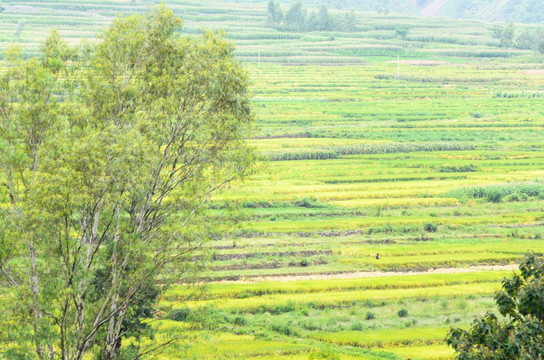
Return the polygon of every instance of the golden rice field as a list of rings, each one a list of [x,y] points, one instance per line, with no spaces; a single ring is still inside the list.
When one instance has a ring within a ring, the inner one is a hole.
[[[199,286],[177,284],[162,297],[156,319],[151,320],[157,342],[181,335],[184,339],[158,353],[156,359],[452,359],[453,353],[444,343],[450,325],[467,327],[474,316],[495,310],[493,294],[527,251],[544,252],[544,63],[530,50],[503,49],[491,35],[492,24],[357,12],[358,32],[289,32],[266,28],[266,2],[165,1],[184,20],[187,34],[198,33],[203,26],[224,30],[236,45],[239,59],[245,63],[251,79],[256,128],[247,138],[261,154],[255,175],[217,195],[210,204],[209,217],[233,216],[240,220],[236,225],[223,228],[222,237],[209,243],[210,264],[200,276]],[[20,43],[29,57],[37,51],[47,29],[55,27],[74,44],[82,38],[93,39],[115,14],[145,11],[149,6],[140,2],[95,0],[86,2],[45,0],[32,2],[2,1],[7,10],[0,14],[0,49]],[[406,40],[395,37],[395,29],[403,23],[411,28]],[[20,18],[27,22],[19,39],[11,35]],[[232,215],[230,207],[237,204],[239,209]]]

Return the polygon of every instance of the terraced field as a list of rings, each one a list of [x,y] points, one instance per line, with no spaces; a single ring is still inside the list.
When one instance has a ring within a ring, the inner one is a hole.
[[[283,32],[265,27],[266,4],[167,1],[185,21],[187,34],[196,33],[200,27],[223,28],[236,44],[239,58],[245,62],[252,79],[257,126],[250,139],[262,155],[257,174],[216,197],[210,205],[210,217],[232,216],[240,219],[237,226],[225,228],[221,238],[209,243],[211,263],[199,280],[208,280],[208,286],[175,285],[162,299],[155,326],[157,342],[181,335],[185,340],[164,349],[158,359],[448,359],[453,355],[443,342],[450,325],[467,326],[475,315],[494,310],[493,293],[526,251],[544,252],[544,64],[532,52],[500,48],[490,33],[491,24],[357,12],[359,32]],[[2,1],[7,10],[0,14],[0,48],[16,42],[23,45],[27,54],[32,56],[49,27],[58,26],[62,34],[76,43],[80,37],[94,38],[115,14],[145,11],[146,5],[117,1]],[[411,28],[406,41],[395,37],[395,29],[403,23]],[[11,34],[20,19],[27,21],[19,40]],[[239,204],[242,210],[231,214],[231,204]]]
[[[235,41],[239,58],[247,62],[291,64],[364,64],[370,62],[382,62],[395,59],[400,55],[402,61],[432,64],[438,60],[461,62],[471,59],[506,59],[518,56],[532,59],[531,52],[498,48],[499,41],[491,38],[492,24],[473,21],[460,22],[446,19],[413,17],[356,12],[358,32],[302,32],[280,31],[266,26],[266,1],[244,2],[221,2],[214,0],[170,0],[164,2],[184,20],[185,31],[189,34],[200,32],[203,28],[222,29]],[[3,0],[0,27],[0,48],[4,49],[14,43],[23,45],[28,55],[35,53],[50,29],[57,28],[63,37],[72,43],[79,43],[82,38],[93,40],[115,15],[139,13],[149,10],[159,0],[88,0],[84,1],[66,0],[47,0],[11,1]],[[406,40],[396,37],[396,29],[401,25],[410,28]],[[332,15],[344,16],[345,11],[330,9]],[[281,5],[285,13],[290,3],[285,2]],[[519,24],[519,32],[531,26]],[[19,35],[14,34],[21,27]]]

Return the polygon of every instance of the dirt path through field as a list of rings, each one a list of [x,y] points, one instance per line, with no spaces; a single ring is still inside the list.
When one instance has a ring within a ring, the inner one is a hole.
[[[218,283],[250,283],[266,281],[279,282],[289,282],[294,281],[317,280],[344,279],[371,278],[398,276],[407,276],[433,274],[469,273],[483,271],[493,271],[516,270],[519,266],[516,264],[511,264],[509,265],[488,265],[476,266],[465,268],[441,268],[431,269],[427,271],[409,272],[374,271],[368,272],[349,272],[330,274],[311,274],[289,275],[274,275],[254,277],[246,280],[237,280],[233,281],[227,280],[221,281]]]

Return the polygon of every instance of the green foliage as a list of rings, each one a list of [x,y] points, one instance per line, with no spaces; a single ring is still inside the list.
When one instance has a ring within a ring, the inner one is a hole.
[[[194,328],[201,330],[215,330],[221,325],[230,322],[227,314],[213,306],[204,306],[192,310],[189,314],[186,319],[187,322],[191,323]]]
[[[249,324],[248,319],[242,316],[238,316],[234,318],[233,323],[234,324],[240,326],[244,326]]]
[[[336,159],[342,156],[350,155],[369,154],[404,153],[423,151],[446,151],[469,150],[474,148],[470,145],[440,142],[434,143],[386,143],[368,144],[348,145],[328,146],[318,150],[310,151],[282,152],[275,152],[266,154],[262,157],[271,161],[309,160],[321,160]]]
[[[426,327],[453,323],[466,329],[466,319],[489,308],[491,298],[474,294],[493,294],[505,272],[454,273],[460,268],[481,265],[505,266],[520,259],[525,250],[544,251],[538,239],[543,234],[541,199],[515,191],[502,197],[499,204],[488,203],[488,197],[450,196],[450,189],[514,184],[543,177],[542,116],[539,60],[532,55],[533,41],[524,51],[500,48],[483,23],[399,16],[393,1],[338,1],[340,11],[332,11],[336,1],[327,1],[329,16],[344,19],[343,11],[354,5],[374,10],[381,6],[393,9],[387,17],[371,13],[356,13],[360,32],[293,32],[280,23],[265,25],[266,1],[247,6],[182,0],[168,3],[185,18],[183,34],[201,34],[200,27],[225,27],[237,45],[237,58],[249,63],[259,127],[252,142],[265,155],[288,158],[294,153],[305,153],[300,161],[266,163],[266,172],[213,197],[213,209],[198,217],[203,224],[213,227],[238,203],[246,208],[247,219],[235,230],[222,226],[210,244],[216,260],[200,279],[242,280],[238,283],[210,284],[205,294],[191,295],[191,287],[176,285],[168,296],[161,296],[161,318],[146,322],[155,330],[155,339],[143,339],[142,343],[158,345],[166,338],[185,337],[177,344],[164,349],[164,359],[271,358],[282,360],[304,359],[323,346],[341,358],[395,359],[400,358],[451,358],[452,351],[443,344],[442,329],[425,332]],[[57,25],[72,43],[83,30],[89,36],[114,13],[142,12],[144,1],[130,7],[128,2],[58,3],[36,2],[41,11],[27,14],[13,7],[5,14],[4,43],[12,41],[12,32],[21,16],[28,20],[22,36],[26,58],[38,52],[41,31]],[[31,324],[22,325],[15,312],[3,317],[0,329],[11,344],[9,358],[34,352]],[[215,301],[224,314],[214,313],[217,320],[206,325],[196,316],[177,323],[166,319],[170,307],[201,307],[209,301]],[[453,274],[416,275],[371,279],[338,279],[344,272],[377,271],[422,271],[446,266]],[[331,273],[327,281],[257,282],[260,277],[312,278]],[[268,327],[271,322],[288,326],[293,332],[289,339]],[[397,26],[409,26],[409,47],[394,34]],[[412,317],[401,320],[391,308],[406,308]],[[439,226],[435,234],[421,231],[429,221]],[[536,27],[518,25],[517,37],[526,29],[533,36]],[[0,245],[0,251],[12,251],[9,236]],[[397,56],[401,55],[401,81],[396,80]],[[190,261],[201,262],[207,254],[188,255]],[[298,203],[303,198],[316,199],[317,206]],[[393,329],[408,325],[409,338]],[[7,307],[13,308],[18,299],[5,296]],[[26,264],[12,257],[10,269]],[[318,9],[321,3],[304,2],[305,7]],[[4,194],[0,214],[11,200]],[[57,58],[50,59],[51,68],[59,69]],[[369,309],[377,319],[364,321]],[[315,332],[324,332],[320,339],[309,339]],[[257,51],[261,54],[261,67],[256,68]],[[348,66],[313,66],[317,64],[340,64]],[[451,302],[445,311],[439,303]],[[133,342],[123,340],[123,349]],[[379,354],[367,348],[379,347]],[[349,348],[340,344],[358,344]]]
[[[521,49],[533,50],[536,55],[544,54],[544,28],[538,28],[534,30],[526,29],[518,36],[513,44],[516,48]]]
[[[290,326],[283,324],[279,324],[273,323],[271,324],[270,325],[270,329],[275,332],[279,333],[283,335],[288,335],[286,336],[294,335],[292,328]]]
[[[397,312],[397,316],[401,318],[408,317],[409,313],[408,315],[408,310],[403,308],[404,309],[402,309]]]
[[[267,10],[267,25],[281,30],[294,31],[357,31],[356,21],[354,12],[346,12],[343,17],[339,17],[330,15],[326,4],[322,4],[317,12],[308,12],[303,6],[302,2],[297,2],[291,5],[284,17],[280,4],[272,0],[268,3]]]
[[[511,22],[503,29],[501,35],[500,40],[501,46],[509,48],[510,47],[512,47],[514,40],[515,29],[515,25]]]
[[[521,49],[528,49],[526,50],[533,49],[533,48],[535,44],[534,32],[528,29],[525,29],[516,39],[514,45],[516,48]]]
[[[513,46],[514,42],[515,30],[515,25],[511,21],[508,25],[504,26],[496,25],[492,28],[493,38],[500,40],[500,45],[503,47],[509,48]]]
[[[24,20],[19,20],[14,30],[13,35],[16,39],[18,39],[22,33],[25,27],[26,23],[26,21]]]
[[[353,323],[350,327],[350,330],[355,331],[361,331],[365,328],[364,327],[362,323],[355,322],[357,323]]]
[[[153,280],[147,279],[141,286],[139,291],[134,295],[128,303],[126,314],[121,324],[121,330],[126,338],[140,339],[144,337],[153,338],[154,334],[153,328],[149,325],[148,320],[154,317],[155,305],[160,290]],[[91,286],[93,290],[89,295],[92,302],[98,302],[102,295],[111,291],[110,287],[112,282],[111,273],[111,268],[98,269],[92,278]],[[139,348],[136,344],[129,348],[121,349],[121,341],[117,342],[115,351],[122,359],[124,355],[129,358],[138,354]],[[98,344],[106,344],[106,331],[100,329],[94,341]],[[97,353],[97,359],[102,359],[106,356],[105,347]],[[124,352],[128,354],[120,355]]]
[[[376,11],[377,11],[378,14],[383,15],[388,15],[390,11],[391,10],[387,7],[385,7],[379,6]]]
[[[191,313],[191,309],[185,307],[183,308],[178,308],[173,310],[168,314],[167,318],[176,321],[186,321],[189,316]]]
[[[315,24],[313,27],[318,31],[331,31],[333,28],[333,20],[329,14],[328,11],[326,4],[322,4],[318,11],[317,15],[315,19]],[[309,21],[312,22],[314,21]]]
[[[396,36],[404,40],[406,39],[408,34],[409,34],[410,30],[407,26],[402,25],[402,26],[397,27],[395,31]]]
[[[513,202],[524,201],[528,200],[528,198],[526,194],[522,194],[512,193],[513,194],[506,195],[503,199],[504,201],[509,202]]]
[[[465,165],[442,165],[438,166],[435,168],[438,172],[445,173],[466,172],[476,172],[477,170],[476,166],[472,164],[467,164]]]
[[[283,20],[283,12],[279,3],[273,0],[270,0],[267,7],[268,12],[267,19],[267,23],[269,26],[273,24],[280,24]]]
[[[493,359],[503,360],[512,359],[539,359],[544,351],[544,341],[542,337],[544,330],[544,294],[542,290],[542,279],[544,275],[544,258],[532,254],[527,254],[519,266],[520,272],[502,281],[502,290],[495,293],[495,299],[499,312],[506,319],[500,320],[495,314],[489,313],[482,317],[475,319],[470,329],[466,330],[455,328],[451,329],[447,339],[448,344],[456,351],[456,358],[460,360]]]
[[[432,223],[425,223],[423,227],[425,231],[430,232],[436,232],[438,228],[436,224]]]
[[[475,187],[469,187],[456,190],[449,192],[449,195],[461,198],[465,197],[475,199],[482,199],[489,202],[497,203],[504,200],[507,201],[518,201],[532,197],[539,197],[544,195],[544,183],[540,181],[536,182],[508,183],[499,185],[495,185]],[[509,196],[515,194],[516,196],[511,197]]]
[[[262,309],[265,311],[269,312],[270,314],[277,315],[285,313],[287,313],[295,311],[295,308],[293,304],[289,303],[285,304],[282,304],[269,307],[263,307]]]
[[[327,206],[328,205],[318,202],[316,198],[304,198],[300,200],[295,200],[294,205],[298,207],[311,208],[322,208]]]
[[[20,51],[11,50],[6,54],[7,66],[0,74],[0,207],[0,265],[5,293],[12,300],[3,309],[2,319],[17,319],[20,342],[32,344],[32,351],[0,338],[1,347],[29,358],[83,359],[92,356],[106,360],[130,358],[152,349],[153,345],[141,338],[154,336],[146,320],[154,315],[154,305],[159,293],[172,282],[188,279],[202,267],[205,257],[192,258],[195,253],[225,219],[210,220],[205,213],[205,200],[229,183],[246,175],[254,159],[253,151],[246,143],[253,120],[247,89],[247,74],[234,56],[234,48],[223,35],[207,32],[196,38],[181,35],[181,20],[163,5],[148,14],[117,18],[94,45],[71,48],[53,31],[41,47],[42,56],[24,60]],[[191,312],[188,316],[205,327],[212,327],[219,316]],[[130,346],[122,347],[122,340],[128,336],[133,340]]]
[[[314,352],[311,353],[308,359],[311,360],[339,360],[340,356],[334,351],[329,349],[325,350],[322,350]]]
[[[534,43],[533,48],[536,54],[544,54],[544,28],[540,27],[536,31],[534,35]]]
[[[303,7],[301,2],[295,2],[289,9],[286,14],[284,19],[286,25],[291,29],[300,31],[300,30],[304,29],[305,25],[306,17],[306,11]]]

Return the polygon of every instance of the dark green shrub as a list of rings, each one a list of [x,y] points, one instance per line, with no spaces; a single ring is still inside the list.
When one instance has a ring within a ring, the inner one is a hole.
[[[314,331],[319,330],[319,327],[315,322],[311,321],[305,321],[300,324],[305,330]]]
[[[295,308],[293,304],[287,303],[289,304],[282,305],[284,304],[280,305],[274,306],[267,309],[268,311],[269,312],[274,315],[277,315],[285,313],[292,312],[296,309]]]
[[[507,202],[516,202],[520,201],[520,195],[516,193],[515,193],[513,194],[512,194],[505,196],[503,200]]]
[[[453,173],[460,172],[458,173],[467,172],[476,172],[477,170],[476,166],[472,164],[467,164],[469,165],[443,165],[435,167],[436,171],[443,173]]]
[[[494,189],[489,191],[488,192],[486,195],[487,200],[494,203],[497,203],[501,202],[501,201],[505,195],[506,194],[502,191],[498,189]]]
[[[168,319],[176,321],[186,321],[188,317],[191,313],[191,309],[187,308],[178,308],[180,309],[176,309],[172,310],[168,316]]]
[[[319,309],[320,307],[317,303],[313,302],[309,302],[307,305],[309,308],[314,309]]]
[[[276,204],[272,202],[266,201],[247,201],[242,203],[242,207],[245,208],[270,208],[275,206]]]
[[[408,310],[406,309],[402,309],[397,312],[398,317],[399,317],[403,318],[408,316],[409,314],[408,315]]]
[[[436,232],[438,228],[436,224],[432,223],[425,223],[424,226],[424,230],[428,232]]]
[[[298,207],[311,208],[319,208],[324,207],[324,204],[318,202],[316,198],[302,198],[304,199],[294,201],[294,205]]]
[[[287,336],[292,335],[293,333],[292,329],[288,326],[283,324],[271,324],[270,327],[271,330]]]
[[[261,155],[261,160],[278,161],[305,160],[319,160],[336,159],[342,156],[348,155],[371,154],[406,153],[424,151],[448,151],[473,150],[475,146],[448,142],[431,142],[429,143],[405,143],[363,144],[327,146],[311,151],[277,152],[269,152]],[[381,78],[378,74],[376,78]],[[433,82],[437,79],[432,79]]]
[[[186,321],[193,323],[195,329],[201,328],[202,329],[216,329],[219,325],[230,322],[229,317],[222,312],[216,308],[211,306],[207,306],[198,308],[191,310],[187,316]]]
[[[492,202],[499,202],[503,200],[513,201],[506,198],[508,195],[517,194],[519,201],[523,201],[529,197],[533,197],[544,198],[544,183],[541,181],[536,181],[532,182],[527,182],[509,183],[487,186],[481,186],[461,188],[447,193],[448,196],[452,196],[460,199],[465,198],[477,198]],[[514,199],[517,197],[513,197],[509,199]]]
[[[496,292],[494,297],[501,317],[497,316],[495,312],[490,312],[474,319],[470,329],[452,328],[447,338],[447,344],[455,350],[455,357],[459,359],[538,359],[542,358],[544,343],[542,336],[544,332],[544,303],[542,299],[542,278],[544,274],[544,261],[541,256],[533,254],[527,254],[519,266],[520,271],[509,278],[502,279],[502,290]]]
[[[248,325],[249,322],[248,321],[245,317],[241,316],[238,316],[234,318],[233,323],[236,325],[243,326]]]
[[[365,319],[368,320],[372,320],[376,318],[375,314],[371,312],[367,312]]]
[[[485,114],[478,112],[471,112],[470,115],[471,116],[474,118],[479,119],[479,118],[483,118],[485,115]]]
[[[322,350],[320,351],[312,352],[309,357],[309,360],[336,360],[340,359],[340,358],[335,351],[329,350]]]
[[[357,323],[352,324],[350,328],[350,330],[355,331],[361,331],[363,330],[363,326],[362,324],[357,322]]]

